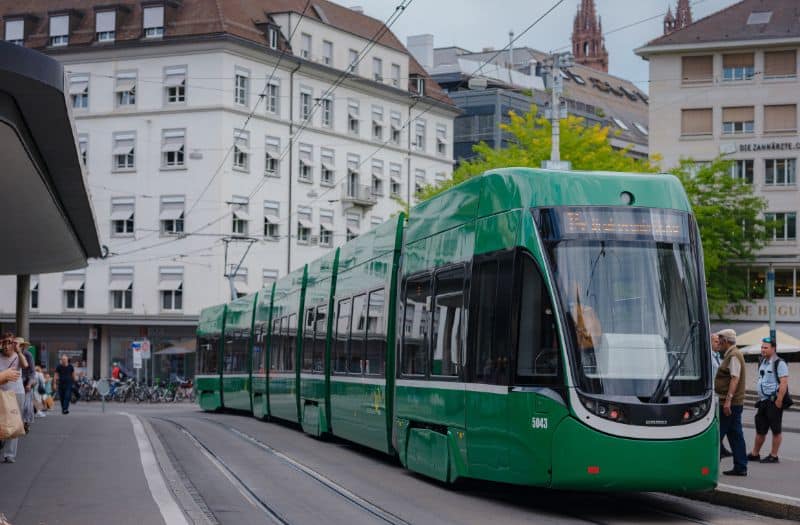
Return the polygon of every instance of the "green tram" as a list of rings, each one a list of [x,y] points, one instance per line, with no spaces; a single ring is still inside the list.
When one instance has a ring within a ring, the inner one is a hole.
[[[329,434],[397,456],[405,468],[446,482],[465,477],[562,489],[639,491],[710,489],[717,483],[719,443],[715,401],[712,390],[708,321],[700,240],[687,198],[677,178],[666,175],[564,172],[513,168],[489,171],[414,207],[408,219],[400,215],[285,277],[260,292],[201,312],[196,395],[203,410],[235,409],[296,423],[310,436]]]

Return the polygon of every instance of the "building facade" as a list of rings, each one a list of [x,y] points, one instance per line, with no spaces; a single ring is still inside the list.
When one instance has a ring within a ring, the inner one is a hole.
[[[32,276],[31,339],[41,348],[45,363],[51,366],[59,352],[70,352],[94,376],[107,375],[115,359],[132,366],[131,342],[148,339],[154,351],[174,346],[193,348],[193,334],[200,309],[258,289],[388,218],[401,208],[396,200],[411,201],[417,188],[451,176],[453,118],[460,112],[389,31],[373,42],[383,22],[328,1],[237,1],[189,0],[98,2],[19,0],[0,5],[5,40],[48,53],[64,64],[68,91],[98,226],[108,255],[81,271]],[[150,362],[153,376],[194,371],[190,359],[167,358]],[[0,281],[0,320],[10,322],[14,311],[14,281],[3,277]]]
[[[650,62],[650,152],[662,156],[662,166],[668,170],[686,158],[703,164],[721,156],[734,161],[731,175],[752,184],[754,192],[767,200],[767,217],[780,223],[773,233],[773,241],[758,254],[757,261],[749,270],[750,302],[729,312],[729,317],[760,325],[769,318],[765,290],[766,270],[772,265],[776,273],[777,318],[786,330],[800,336],[800,254],[797,241],[797,215],[800,209],[797,181],[797,165],[800,148],[797,108],[800,101],[800,84],[798,80],[798,51],[800,47],[800,20],[796,15],[796,2],[789,0],[746,0],[657,39],[638,49],[637,53]]]

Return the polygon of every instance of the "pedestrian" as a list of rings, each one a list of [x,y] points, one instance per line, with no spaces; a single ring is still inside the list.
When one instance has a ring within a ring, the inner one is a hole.
[[[716,377],[716,373],[721,363],[721,348],[719,335],[716,332],[711,335],[712,363],[712,373],[713,377]],[[731,457],[732,453],[724,445],[724,435],[720,435],[720,458]]]
[[[53,407],[54,403],[53,398],[53,383],[52,378],[49,373],[45,372],[44,374],[44,387],[45,391],[44,395],[43,400],[45,407],[45,411],[49,411]]]
[[[42,418],[46,416],[46,408],[44,399],[46,393],[44,376],[42,372],[41,366],[37,365],[35,367],[35,380],[33,392],[34,399],[35,417]]]
[[[8,381],[0,385],[0,389],[6,391],[10,391],[15,393],[17,399],[18,407],[21,414],[24,401],[24,387],[22,377],[22,369],[27,366],[26,358],[17,347],[13,340],[13,334],[7,333],[0,344],[0,371],[3,371],[7,376]],[[14,438],[4,442],[3,453],[3,463],[14,463],[17,455],[18,443],[19,438]],[[16,371],[16,374],[10,374],[9,371]]]
[[[69,405],[72,393],[72,387],[75,380],[75,371],[73,366],[69,363],[69,359],[66,354],[62,354],[60,358],[60,363],[55,372],[54,383],[59,395],[62,409],[62,414],[69,414]]]
[[[22,376],[25,393],[22,414],[22,418],[26,433],[30,432],[30,427],[34,420],[35,415],[33,394],[35,381],[35,373],[33,356],[29,350],[30,344],[23,337],[16,337],[13,342],[19,350],[25,357],[27,363],[26,367],[22,369]]]
[[[725,329],[718,332],[723,357],[715,377],[715,391],[720,399],[720,437],[727,436],[733,456],[733,468],[722,473],[726,475],[739,476],[747,476],[747,454],[742,425],[742,415],[744,403],[746,379],[745,374],[745,363],[743,355],[736,345],[736,332],[731,329]]]
[[[789,372],[787,363],[776,354],[776,345],[773,339],[767,337],[762,340],[761,351],[762,358],[759,365],[759,373],[757,389],[759,397],[755,419],[756,435],[753,448],[747,459],[764,463],[779,463],[778,453],[782,440],[782,419],[788,388],[788,380]],[[769,430],[772,431],[771,453],[762,459],[759,454]]]

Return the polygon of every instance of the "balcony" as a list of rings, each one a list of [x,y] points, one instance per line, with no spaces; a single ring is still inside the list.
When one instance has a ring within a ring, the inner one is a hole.
[[[366,207],[370,207],[377,204],[377,196],[374,194],[371,186],[356,185],[350,184],[342,184],[342,203],[351,203],[355,205]]]

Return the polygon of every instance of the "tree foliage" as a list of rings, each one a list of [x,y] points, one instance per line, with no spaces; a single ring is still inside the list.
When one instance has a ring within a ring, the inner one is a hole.
[[[753,260],[757,251],[766,245],[774,226],[763,219],[766,203],[764,199],[753,194],[751,185],[730,175],[731,162],[719,158],[708,165],[699,165],[690,160],[684,160],[670,172],[681,180],[690,202],[699,228],[703,246],[708,299],[710,311],[720,317],[724,315],[724,309],[727,304],[739,303],[747,297],[747,264]]]

